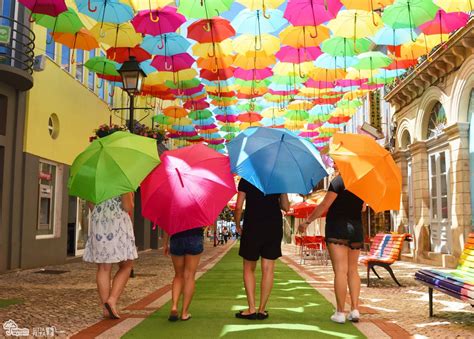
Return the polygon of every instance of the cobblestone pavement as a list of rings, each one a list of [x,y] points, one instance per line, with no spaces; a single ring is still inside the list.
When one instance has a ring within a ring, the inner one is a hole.
[[[429,266],[399,261],[391,266],[397,278],[404,287],[398,287],[383,268],[376,269],[383,280],[378,280],[371,271],[371,287],[367,288],[366,270],[365,266],[360,266],[360,274],[362,281],[361,299],[362,305],[376,310],[378,314],[367,314],[362,317],[369,318],[382,318],[390,320],[403,328],[416,338],[474,338],[474,309],[469,304],[434,290],[434,318],[429,318],[428,313],[428,288],[416,282],[414,278],[414,273],[421,268],[425,268]],[[307,260],[304,266],[309,271],[332,282],[333,274],[330,263],[326,266],[314,260]],[[283,245],[284,253],[296,262],[300,263],[300,257],[296,253],[295,245]]]
[[[0,299],[21,299],[24,303],[0,309],[0,324],[10,319],[14,320],[19,327],[32,329],[36,327],[46,327],[55,326],[59,332],[61,336],[68,336],[94,324],[102,319],[102,311],[99,301],[95,281],[96,265],[80,262],[44,267],[47,270],[64,270],[68,272],[60,274],[38,274],[39,269],[26,270],[6,273],[0,276]],[[137,301],[171,282],[173,275],[173,270],[170,258],[163,256],[161,250],[151,250],[140,253],[134,269],[136,277],[130,279],[119,302],[119,307],[123,308]],[[213,256],[220,247],[214,248],[210,242],[206,241],[205,250],[201,260],[204,261]],[[5,333],[0,325],[0,337]]]

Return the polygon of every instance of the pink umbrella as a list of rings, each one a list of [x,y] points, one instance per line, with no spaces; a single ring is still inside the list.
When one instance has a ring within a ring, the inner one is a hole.
[[[244,80],[262,80],[267,78],[273,75],[273,72],[271,68],[257,69],[246,70],[241,68],[236,68],[234,72],[234,76],[237,78]]]
[[[190,68],[194,64],[195,60],[190,54],[186,53],[177,54],[172,56],[159,55],[155,55],[151,63],[151,65],[159,71],[168,71],[177,72],[181,70]]]
[[[289,0],[285,11],[284,16],[293,26],[317,26],[330,20],[336,17],[343,4],[338,0]]]
[[[298,94],[299,91],[296,89],[284,91],[280,91],[269,89],[268,92],[269,93],[273,95],[279,95],[283,96],[294,95]]]
[[[216,124],[202,125],[198,125],[196,123],[196,126],[199,126],[200,131],[201,130],[205,130],[214,129],[218,127]]]
[[[139,11],[139,12],[131,21],[132,24],[137,32],[154,36],[160,35],[166,33],[175,32],[187,19],[181,14],[177,13],[177,7],[166,6],[160,9]]]
[[[204,85],[201,84],[197,86],[192,88],[186,89],[172,89],[172,92],[175,94],[187,96],[191,96],[192,95],[200,92],[204,89]]]
[[[214,145],[226,143],[224,142],[227,140],[223,139],[206,139],[206,143],[207,142],[210,144]]]
[[[439,9],[434,19],[423,24],[419,27],[422,32],[428,35],[441,34],[448,34],[466,25],[469,20],[469,14],[461,12],[446,13],[443,9]]]
[[[218,121],[225,122],[236,122],[238,119],[237,115],[216,115],[215,117]]]
[[[321,89],[334,88],[334,83],[332,82],[318,81],[311,79],[310,79],[304,83],[306,87],[313,88]]]
[[[210,106],[210,104],[203,99],[198,101],[190,100],[186,101],[183,106],[184,108],[192,110],[200,110],[211,107]]]
[[[55,17],[63,12],[67,11],[67,7],[64,0],[17,0],[21,3],[26,7],[31,10],[32,13],[44,14]]]
[[[317,137],[319,134],[319,132],[315,131],[305,131],[300,133],[297,135],[301,137],[308,138]]]
[[[312,61],[316,60],[322,53],[319,47],[296,48],[289,46],[284,46],[275,55],[281,62],[298,63],[298,64],[303,62]]]
[[[312,130],[313,130],[323,125],[323,123],[310,123],[308,124],[307,125],[307,129]]]
[[[234,180],[230,168],[229,158],[201,144],[197,144],[188,147],[164,152],[161,157],[161,164],[154,169],[141,184],[142,212],[143,216],[155,223],[170,235],[187,230],[213,224],[218,215],[236,192]]]
[[[341,79],[336,81],[336,85],[339,86],[343,87],[354,86],[361,86],[367,82],[369,80],[365,78],[363,79],[358,79],[354,80],[346,79]]]

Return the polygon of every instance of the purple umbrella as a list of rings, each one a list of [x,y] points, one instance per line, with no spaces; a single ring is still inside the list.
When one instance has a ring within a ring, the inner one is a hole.
[[[298,64],[303,62],[312,61],[316,60],[322,53],[319,47],[296,48],[289,46],[284,46],[275,55],[281,62],[298,63]]]
[[[160,9],[151,10],[141,10],[131,21],[131,22],[137,32],[154,36],[160,35],[166,33],[175,32],[187,19],[181,14],[177,13],[177,7],[166,6]]]
[[[44,14],[55,17],[63,12],[67,11],[67,7],[64,0],[17,0],[21,3],[26,7],[31,10],[32,13]]]
[[[185,69],[191,68],[191,67],[195,61],[191,55],[187,53],[177,54],[172,56],[156,55],[151,62],[151,66],[155,67],[159,71],[168,71],[176,72]]]

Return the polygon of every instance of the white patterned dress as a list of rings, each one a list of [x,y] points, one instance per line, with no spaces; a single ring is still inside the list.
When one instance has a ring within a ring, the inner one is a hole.
[[[87,262],[98,263],[115,263],[138,258],[135,242],[133,227],[130,217],[127,212],[122,209],[120,196],[105,201],[95,206],[91,214],[90,234],[86,244],[84,253],[83,260]]]

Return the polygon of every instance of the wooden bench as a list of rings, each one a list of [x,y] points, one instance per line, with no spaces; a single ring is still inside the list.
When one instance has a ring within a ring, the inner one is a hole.
[[[429,314],[431,318],[433,315],[433,289],[444,293],[458,299],[468,302],[474,307],[474,233],[470,233],[469,235],[462,254],[461,254],[457,268],[453,270],[445,270],[423,269],[415,273],[415,279],[428,287],[429,295]]]
[[[370,247],[369,255],[363,256],[359,259],[359,263],[367,266],[367,286],[370,287],[370,271],[372,270],[375,275],[380,279],[381,279],[375,270],[374,266],[379,266],[385,268],[389,273],[393,280],[400,286],[402,286],[396,278],[390,266],[392,264],[399,259],[403,244],[403,241],[410,235],[406,234],[376,234]]]

